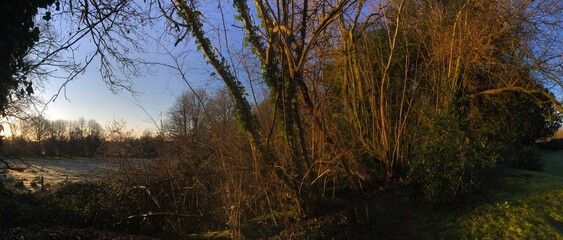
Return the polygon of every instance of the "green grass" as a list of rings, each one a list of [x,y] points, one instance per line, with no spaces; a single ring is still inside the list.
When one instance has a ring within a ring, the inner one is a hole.
[[[488,183],[485,189],[472,198],[446,205],[434,205],[421,202],[406,189],[390,192],[378,193],[365,201],[349,202],[341,205],[340,209],[319,217],[287,225],[278,234],[261,236],[265,238],[284,239],[563,239],[563,178],[546,173],[504,168],[499,168],[494,171],[495,178]],[[254,231],[260,231],[260,226],[255,226]],[[255,235],[251,238],[261,238]]]
[[[563,151],[558,152],[542,152],[545,172],[537,172],[504,168],[497,169],[483,191],[477,194],[474,199],[445,206],[432,206],[406,199],[398,194],[372,202],[371,218],[376,219],[370,222],[372,227],[366,233],[386,239],[563,239]]]
[[[472,210],[458,216],[457,220],[466,236],[471,239],[563,239],[563,178],[544,173],[510,169],[504,169],[500,181],[494,183],[481,198],[481,202],[475,206]]]
[[[462,202],[454,203],[448,206],[436,206],[428,205],[407,199],[399,194],[392,195],[372,202],[371,218],[376,219],[369,222],[372,227],[365,232],[371,236],[378,236],[383,239],[563,239],[563,151],[558,152],[542,152],[545,172],[537,172],[504,168],[499,168],[492,173],[493,177],[486,185],[483,191],[479,193],[472,199]]]

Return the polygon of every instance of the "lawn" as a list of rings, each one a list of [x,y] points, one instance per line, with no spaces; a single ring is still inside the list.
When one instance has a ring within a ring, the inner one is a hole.
[[[253,220],[255,224],[243,224],[242,232],[251,238],[296,239],[563,239],[563,177],[543,172],[537,172],[505,168],[499,168],[494,171],[495,178],[488,183],[485,189],[473,198],[445,205],[433,205],[418,201],[406,191],[397,191],[374,194],[372,198],[354,203],[344,203],[336,210],[319,217],[294,223],[272,232],[272,227],[262,221]],[[224,231],[189,236],[195,239],[226,239],[230,232]],[[552,168],[551,172],[561,172],[562,169]]]

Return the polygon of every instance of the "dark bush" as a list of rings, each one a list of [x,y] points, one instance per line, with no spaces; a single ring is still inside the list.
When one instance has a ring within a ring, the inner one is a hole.
[[[125,218],[130,210],[125,208],[126,204],[121,198],[118,190],[112,186],[101,183],[93,182],[69,182],[57,185],[44,194],[43,198],[56,216],[73,224],[86,226],[87,225],[109,226],[121,218]]]
[[[127,188],[114,184],[102,182],[70,182],[57,185],[42,195],[45,206],[50,213],[52,218],[58,219],[61,223],[77,227],[94,226],[102,228],[127,230],[147,234],[158,234],[162,233],[161,224],[156,218],[135,218],[127,220],[130,216],[134,216],[150,212],[156,210],[142,196],[147,195],[135,189]]]
[[[538,150],[535,146],[524,146],[513,149],[508,153],[504,155],[506,155],[503,160],[505,165],[514,168],[534,171],[543,171],[543,163],[541,159],[541,155]]]
[[[409,164],[410,175],[415,181],[419,187],[426,201],[433,202],[445,202],[450,201],[478,190],[481,184],[480,174],[482,170],[494,165],[497,159],[496,155],[492,153],[485,142],[476,137],[472,137],[462,126],[462,121],[458,118],[452,115],[435,117],[429,125],[424,127],[419,128],[419,137],[415,141]]]
[[[551,139],[549,143],[550,150],[554,151],[563,150],[563,139]]]
[[[538,149],[543,150],[549,150],[554,151],[563,150],[563,139],[552,139],[549,141],[539,142],[535,143],[535,145]]]

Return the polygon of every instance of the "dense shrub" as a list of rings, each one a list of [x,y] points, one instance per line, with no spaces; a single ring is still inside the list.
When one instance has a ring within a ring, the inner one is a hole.
[[[53,218],[60,219],[63,223],[73,225],[80,227],[89,226],[95,226],[105,228],[112,228],[125,229],[148,234],[162,234],[164,221],[162,217],[142,216],[147,213],[158,212],[158,208],[154,204],[147,195],[144,188],[129,188],[118,184],[101,182],[70,182],[58,185],[43,194],[42,198],[44,201]]]
[[[410,175],[418,185],[426,201],[435,202],[444,202],[453,200],[458,197],[471,193],[479,189],[480,185],[480,171],[495,164],[497,157],[487,147],[486,143],[479,138],[472,136],[464,129],[462,120],[452,114],[447,115],[435,117],[428,126],[423,126],[418,129],[418,136],[413,145],[414,148],[411,154],[409,165]]]
[[[114,186],[93,182],[77,182],[73,183],[69,182],[57,185],[43,194],[43,198],[51,210],[56,210],[53,214],[74,224],[83,225],[96,225],[100,226],[109,225],[121,218],[126,217],[129,210],[122,207],[128,205],[120,195],[118,190]]]
[[[543,171],[543,163],[541,159],[541,155],[538,150],[535,146],[522,146],[511,149],[508,153],[506,153],[503,160],[504,164],[510,167],[521,169],[536,171]]]
[[[535,147],[536,147],[541,150],[547,150],[556,151],[563,150],[563,139],[552,139],[548,141],[544,141],[535,143]]]

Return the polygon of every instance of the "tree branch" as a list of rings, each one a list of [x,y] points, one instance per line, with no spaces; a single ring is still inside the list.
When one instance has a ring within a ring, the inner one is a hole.
[[[549,102],[553,104],[554,107],[558,112],[563,113],[563,107],[561,103],[551,94],[543,90],[531,89],[523,87],[517,86],[509,86],[507,87],[493,89],[482,91],[471,95],[469,96],[474,97],[478,95],[490,95],[499,94],[506,91],[513,91],[522,92],[528,94],[541,94],[547,98]]]

